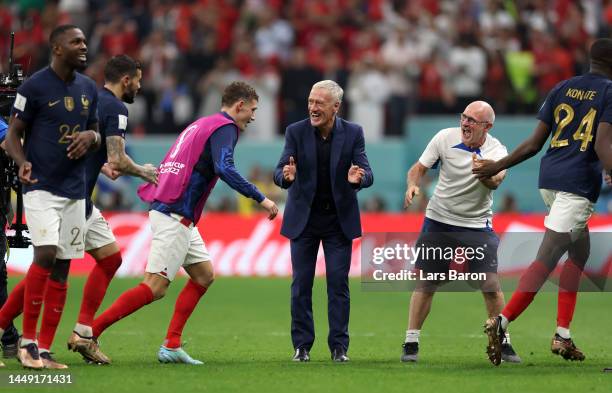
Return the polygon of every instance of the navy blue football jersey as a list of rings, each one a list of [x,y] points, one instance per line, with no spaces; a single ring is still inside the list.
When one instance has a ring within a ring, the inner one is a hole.
[[[99,150],[88,156],[86,167],[86,188],[87,192],[86,207],[87,216],[91,215],[92,207],[91,196],[95,187],[101,168],[107,160],[107,155],[106,138],[110,136],[119,136],[125,139],[128,119],[128,110],[124,103],[119,99],[108,89],[103,88],[98,91],[98,107],[99,129],[101,136],[101,146]]]
[[[549,147],[541,161],[539,181],[539,188],[568,192],[585,197],[593,202],[597,200],[601,189],[602,177],[602,166],[594,150],[597,126],[601,122],[612,122],[612,81],[603,75],[592,73],[588,73],[561,82],[550,92],[538,114],[538,119],[547,124],[551,132],[551,138]]]
[[[98,122],[97,115],[97,90],[94,80],[76,72],[74,80],[67,82],[63,81],[49,66],[32,75],[18,89],[16,98],[11,112],[27,124],[24,149],[28,161],[32,162],[32,178],[39,180],[36,184],[24,187],[24,192],[38,189],[47,191],[56,195],[72,199],[84,199],[86,195],[85,178],[85,157],[73,161],[67,157],[67,148],[71,142],[67,137],[75,133],[89,129]]]

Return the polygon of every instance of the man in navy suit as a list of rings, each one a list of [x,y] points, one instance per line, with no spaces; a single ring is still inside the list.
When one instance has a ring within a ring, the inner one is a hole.
[[[315,338],[312,311],[312,289],[319,244],[323,243],[326,267],[329,329],[328,344],[334,361],[346,363],[349,340],[348,328],[350,304],[348,275],[351,263],[352,241],[361,235],[360,213],[356,196],[358,191],[373,184],[373,175],[366,156],[363,129],[358,125],[347,121],[336,116],[342,102],[343,90],[335,81],[325,80],[313,84],[308,100],[309,118],[289,125],[285,133],[285,147],[274,174],[274,180],[277,185],[288,190],[288,197],[282,225],[281,234],[290,239],[293,274],[291,293],[292,340],[295,351],[293,361],[309,361],[309,353]]]

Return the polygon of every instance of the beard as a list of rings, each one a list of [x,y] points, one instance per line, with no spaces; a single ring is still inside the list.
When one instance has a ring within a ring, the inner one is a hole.
[[[74,69],[75,70],[78,72],[83,72],[88,66],[88,60],[82,61],[77,58],[73,59],[71,59],[70,62]]]
[[[122,101],[126,103],[130,104],[134,103],[136,92],[125,92],[122,96]]]
[[[77,62],[79,63],[75,64],[74,68],[77,72],[81,73],[86,70],[88,65],[87,62],[83,62],[85,63]]]

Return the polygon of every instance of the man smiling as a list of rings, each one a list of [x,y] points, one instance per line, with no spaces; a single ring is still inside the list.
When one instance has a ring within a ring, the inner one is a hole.
[[[308,100],[309,118],[289,125],[285,133],[285,146],[274,174],[274,181],[279,187],[288,189],[288,198],[280,233],[290,239],[293,278],[291,289],[292,342],[295,350],[294,361],[310,361],[309,352],[314,342],[314,326],[312,312],[312,289],[318,250],[321,242],[324,250],[327,282],[329,331],[328,344],[333,361],[346,363],[349,343],[348,329],[350,302],[348,275],[351,263],[352,240],[361,236],[361,229],[357,191],[373,184],[373,175],[366,156],[363,129],[359,125],[345,121],[337,116],[343,97],[343,90],[335,81],[325,80],[313,84]]]
[[[82,31],[74,25],[61,25],[50,33],[51,65],[34,74],[19,87],[12,111],[12,117],[6,139],[6,150],[19,167],[19,179],[24,186],[23,197],[26,218],[34,248],[34,260],[25,277],[14,289],[0,312],[0,333],[23,307],[23,332],[18,357],[23,367],[35,369],[48,368],[63,369],[68,367],[52,358],[50,348],[62,314],[66,298],[67,278],[71,259],[84,257],[85,199],[86,195],[85,172],[86,161],[84,156],[87,151],[100,146],[101,137],[98,131],[97,105],[98,97],[95,81],[79,73],[87,66],[87,41]],[[44,301],[44,308],[40,332],[37,336],[37,324]],[[24,136],[26,141],[23,147],[21,141]]]
[[[405,197],[405,207],[412,203],[413,197],[420,193],[419,186],[422,178],[429,169],[441,167],[438,184],[427,207],[420,237],[416,244],[425,244],[444,249],[448,247],[457,251],[466,245],[466,237],[469,244],[475,242],[485,250],[482,258],[472,258],[467,264],[470,273],[484,273],[486,279],[473,281],[481,287],[488,315],[493,316],[504,307],[504,301],[497,275],[497,250],[499,241],[492,228],[492,193],[503,181],[505,172],[480,180],[471,174],[477,157],[499,159],[507,154],[506,148],[495,138],[489,135],[495,119],[493,108],[485,101],[474,101],[468,105],[460,116],[460,126],[441,130],[434,136],[417,162],[412,166],[407,175],[407,189]],[[426,274],[420,276],[426,278],[418,281],[410,302],[408,327],[401,357],[401,362],[416,362],[418,358],[420,331],[429,313],[435,292],[449,277],[451,261],[441,257],[428,258],[420,256],[416,262],[416,267]],[[503,359],[510,362],[521,362],[509,342],[508,335],[503,344]],[[460,263],[455,255],[454,261]]]

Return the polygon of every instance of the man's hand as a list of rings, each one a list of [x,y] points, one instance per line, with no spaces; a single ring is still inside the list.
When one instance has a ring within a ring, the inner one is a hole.
[[[490,160],[486,159],[478,159],[475,154],[473,154],[472,167],[472,173],[480,180],[490,178],[498,173],[502,170],[499,166],[497,161]]]
[[[108,163],[106,163],[102,166],[101,171],[102,173],[109,178],[114,181],[115,180],[119,177],[121,176],[121,172],[112,168]]]
[[[420,189],[418,186],[414,185],[409,185],[405,194],[404,207],[404,209],[407,209],[412,203],[414,196],[416,196],[420,195]]]
[[[158,183],[158,176],[157,167],[151,164],[147,163],[142,166],[143,170],[141,176],[141,178],[149,183],[157,185]]]
[[[71,140],[71,144],[70,144],[67,149],[68,155],[67,153],[68,158],[73,159],[79,159],[86,153],[99,137],[95,131],[91,130],[87,130],[85,131],[77,132],[66,136],[67,139]]]
[[[356,165],[351,165],[348,172],[348,181],[349,183],[359,185],[364,177],[365,173],[364,169],[363,169]]]
[[[31,178],[32,174],[32,166],[31,162],[27,161],[24,161],[19,168],[19,179],[23,184],[28,185],[32,185],[38,182],[38,180],[33,178]]]
[[[604,180],[607,186],[611,186],[612,184],[612,175],[609,173],[605,173],[604,176]]]
[[[260,204],[263,208],[267,210],[269,214],[268,218],[269,220],[273,220],[276,216],[278,213],[278,208],[276,204],[274,202],[267,198],[265,198]]]
[[[292,182],[295,180],[296,170],[296,164],[292,155],[289,158],[289,163],[283,167],[283,179],[288,182]]]

